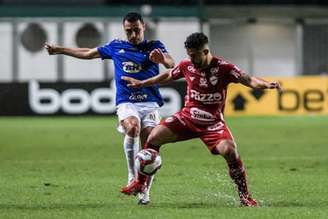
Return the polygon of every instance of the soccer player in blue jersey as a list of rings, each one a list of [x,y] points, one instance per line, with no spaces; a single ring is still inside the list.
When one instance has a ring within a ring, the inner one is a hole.
[[[174,68],[174,61],[167,51],[164,45],[159,40],[151,41],[144,39],[145,25],[140,13],[130,12],[123,18],[123,27],[126,34],[127,40],[116,39],[103,46],[95,48],[68,48],[55,45],[45,44],[46,49],[50,55],[62,54],[81,59],[93,59],[97,58],[106,59],[112,59],[114,63],[115,73],[116,95],[117,114],[119,121],[119,125],[118,130],[125,134],[124,140],[123,144],[128,166],[128,184],[134,179],[136,172],[134,165],[134,157],[139,150],[140,140],[142,145],[144,145],[152,129],[159,123],[160,119],[157,109],[163,104],[163,100],[159,92],[158,86],[152,86],[144,88],[131,88],[127,86],[127,82],[121,79],[122,76],[128,76],[140,80],[150,78],[159,74],[159,64],[163,65],[167,68]],[[149,204],[149,191],[151,184],[150,180],[148,188],[144,193],[139,195],[139,204]]]

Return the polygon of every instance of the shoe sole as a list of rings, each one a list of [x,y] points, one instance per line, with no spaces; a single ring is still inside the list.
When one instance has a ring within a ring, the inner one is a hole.
[[[150,204],[150,201],[145,201],[141,199],[138,201],[138,205],[146,205]]]

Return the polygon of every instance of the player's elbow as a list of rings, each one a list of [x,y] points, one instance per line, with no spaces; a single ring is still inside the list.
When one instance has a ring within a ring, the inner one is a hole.
[[[86,60],[90,59],[93,59],[93,56],[89,53],[83,53],[81,57],[83,59],[88,59]]]
[[[82,58],[85,59],[91,59],[98,58],[99,56],[98,52],[97,52],[93,49],[89,49],[89,50],[83,53],[82,54]]]

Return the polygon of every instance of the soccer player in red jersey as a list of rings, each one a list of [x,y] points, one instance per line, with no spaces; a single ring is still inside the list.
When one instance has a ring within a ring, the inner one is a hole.
[[[227,162],[229,173],[238,190],[241,205],[246,206],[258,206],[257,201],[251,197],[247,184],[246,177],[245,168],[241,159],[237,151],[236,144],[231,133],[224,120],[223,115],[227,93],[227,88],[229,83],[240,83],[251,88],[258,89],[276,89],[281,93],[281,85],[277,82],[268,82],[262,79],[249,75],[242,71],[234,65],[221,58],[213,56],[209,49],[207,36],[202,33],[193,33],[185,40],[185,46],[189,59],[183,60],[176,67],[171,70],[151,78],[141,81],[127,77],[122,77],[122,79],[128,81],[130,87],[144,87],[152,85],[165,83],[182,78],[185,78],[187,85],[187,92],[183,109],[172,116],[167,118],[154,128],[145,144],[145,148],[151,148],[159,151],[161,145],[172,142],[180,141],[199,137],[207,146],[210,152],[215,155],[222,155]],[[143,175],[139,173],[132,184],[122,189],[121,192],[128,195],[135,194],[145,189],[147,176]]]

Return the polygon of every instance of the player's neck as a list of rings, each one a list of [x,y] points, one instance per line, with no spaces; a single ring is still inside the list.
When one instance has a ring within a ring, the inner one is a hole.
[[[129,43],[135,46],[137,46],[141,44],[146,40],[144,39],[140,40],[136,42],[133,42],[128,40]]]
[[[206,69],[210,64],[213,58],[213,56],[209,53],[206,58],[205,62],[203,64],[199,69],[200,70]]]

